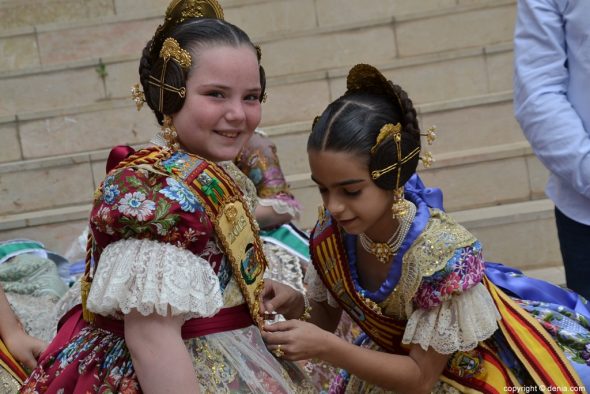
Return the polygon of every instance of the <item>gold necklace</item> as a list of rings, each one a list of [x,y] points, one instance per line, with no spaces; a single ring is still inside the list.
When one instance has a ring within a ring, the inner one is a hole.
[[[359,237],[361,245],[366,251],[375,256],[380,263],[387,264],[399,249],[408,232],[416,213],[416,206],[409,202],[409,211],[400,222],[398,227],[392,236],[385,242],[376,242],[372,240],[364,233],[360,233]]]

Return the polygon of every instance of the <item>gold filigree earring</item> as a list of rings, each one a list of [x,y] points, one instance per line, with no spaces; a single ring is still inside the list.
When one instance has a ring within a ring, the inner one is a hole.
[[[178,142],[178,137],[177,132],[173,124],[172,119],[169,115],[164,115],[163,124],[161,128],[163,133],[163,136],[169,148],[174,151],[179,150],[180,146]]]
[[[406,215],[410,208],[410,205],[406,199],[405,201],[404,192],[404,187],[402,186],[393,191],[394,195],[394,200],[391,208],[393,216],[393,218],[401,219]]]

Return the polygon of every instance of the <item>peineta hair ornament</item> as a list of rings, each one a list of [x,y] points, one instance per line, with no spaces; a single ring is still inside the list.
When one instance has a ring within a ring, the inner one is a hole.
[[[178,41],[173,38],[167,38],[164,42],[160,51],[160,56],[164,61],[159,80],[152,75],[149,76],[148,83],[159,88],[160,89],[159,102],[159,111],[163,113],[164,90],[175,93],[176,93],[182,98],[184,98],[186,94],[186,88],[184,87],[178,88],[169,84],[165,83],[165,79],[167,67],[170,60],[175,61],[180,67],[186,71],[190,69],[192,62],[191,54],[186,50],[180,47]]]
[[[164,23],[157,28],[153,38],[150,50],[153,54],[160,46],[167,32],[173,27],[191,18],[197,18],[224,19],[224,15],[223,10],[219,3],[215,0],[173,0],[169,5],[166,11],[165,16]]]

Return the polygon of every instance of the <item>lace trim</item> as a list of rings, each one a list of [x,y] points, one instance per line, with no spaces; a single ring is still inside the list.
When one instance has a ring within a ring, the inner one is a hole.
[[[307,269],[304,281],[307,285],[307,289],[306,293],[309,298],[317,302],[325,302],[327,301],[330,306],[334,308],[339,308],[339,304],[329,291],[327,289],[318,274],[314,266],[310,264]]]
[[[476,347],[478,343],[490,337],[498,328],[497,320],[501,318],[488,291],[480,282],[474,287],[430,310],[418,309],[411,314],[406,327],[402,341],[405,344],[418,344],[425,350],[431,347],[440,354],[451,354],[457,351],[467,351]]]
[[[89,311],[106,316],[115,316],[120,312],[126,314],[135,309],[145,316],[155,313],[166,317],[169,307],[173,315],[184,315],[185,320],[195,317],[208,317],[217,313],[223,305],[223,301],[218,279],[208,262],[186,250],[172,245],[151,240],[126,239],[118,241],[107,246],[102,253],[92,284],[88,300]]]
[[[418,289],[423,277],[431,275],[443,268],[458,248],[466,247],[476,242],[476,238],[468,231],[443,212],[437,209],[430,209],[431,217],[426,227],[422,233],[414,242],[403,257],[401,281],[396,287],[396,291],[381,305],[386,315],[399,319],[406,320],[412,312],[412,299]]]
[[[278,214],[290,214],[291,218],[296,220],[299,219],[300,213],[300,209],[296,206],[292,200],[290,201],[286,199],[284,200],[273,198],[260,198],[257,203],[262,206],[270,206]]]

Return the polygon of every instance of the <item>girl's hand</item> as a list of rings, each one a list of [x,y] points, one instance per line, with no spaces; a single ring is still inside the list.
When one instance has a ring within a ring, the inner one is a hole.
[[[288,360],[295,361],[316,358],[323,359],[323,355],[327,353],[334,339],[338,339],[335,335],[316,326],[314,324],[297,320],[289,320],[263,326],[262,336],[269,350],[278,357]]]
[[[28,369],[33,370],[37,365],[37,360],[41,353],[47,348],[48,344],[41,340],[31,336],[20,330],[16,330],[12,333],[5,336],[4,340],[5,344],[9,351],[14,357],[18,361]]]
[[[281,314],[288,319],[295,319],[301,316],[305,308],[303,294],[289,286],[269,279],[265,279],[264,288],[261,297],[260,313],[264,316],[265,312],[269,314],[273,312]]]

